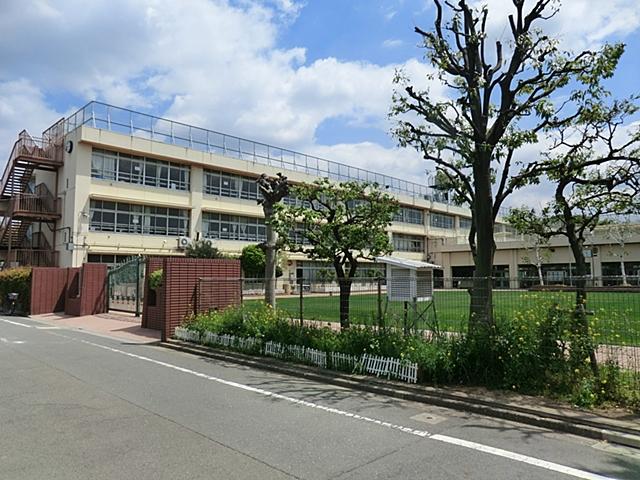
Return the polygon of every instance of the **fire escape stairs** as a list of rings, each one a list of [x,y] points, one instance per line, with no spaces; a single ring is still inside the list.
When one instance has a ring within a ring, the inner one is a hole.
[[[60,217],[58,210],[58,203],[44,183],[38,185],[32,193],[29,183],[35,170],[56,171],[62,164],[62,146],[56,139],[35,139],[22,130],[13,148],[0,183],[0,198],[7,201],[7,208],[0,224],[0,250],[7,250],[7,260],[15,260],[22,264],[52,264],[55,260],[55,254],[40,232],[38,245],[34,245],[26,236],[30,226],[35,222],[55,223]],[[14,253],[10,257],[9,252]]]

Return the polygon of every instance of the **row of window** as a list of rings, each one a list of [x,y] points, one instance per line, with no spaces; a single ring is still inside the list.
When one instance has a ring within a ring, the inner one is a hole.
[[[93,178],[164,188],[186,191],[190,191],[190,167],[184,165],[106,150],[94,148],[92,152],[92,163],[91,174]],[[250,200],[256,200],[261,197],[255,177],[230,174],[220,171],[204,170],[203,189],[204,194]],[[412,224],[424,224],[424,212],[417,208],[403,207],[395,214],[393,221]],[[454,217],[450,215],[431,213],[431,226],[441,228],[454,229]],[[283,203],[287,205],[301,205],[300,200],[290,196],[283,199]],[[471,220],[460,218],[461,228],[471,228],[463,225]]]
[[[266,227],[263,218],[232,215],[210,212],[204,212],[202,218],[203,236],[213,239],[238,240],[256,242],[262,242],[266,241]]]
[[[90,230],[95,231],[140,234],[177,236],[187,236],[189,232],[189,210],[161,207],[136,205],[119,202],[96,200],[90,200]]]
[[[433,227],[445,229],[455,229],[455,217],[450,215],[437,213],[431,213],[430,218],[430,225]]]
[[[406,207],[401,207],[398,211],[394,216],[393,221],[397,222],[422,225],[424,222],[424,215],[423,211],[418,209]]]
[[[98,149],[92,149],[91,176],[95,178],[156,187],[187,191],[190,190],[190,167],[184,165],[116,152]]]
[[[425,250],[425,238],[421,236],[398,234],[394,233],[392,236],[392,241],[393,247],[395,251],[414,252],[418,252],[423,253]]]

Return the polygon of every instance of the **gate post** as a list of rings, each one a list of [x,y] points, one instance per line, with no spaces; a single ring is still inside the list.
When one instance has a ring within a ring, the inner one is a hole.
[[[139,254],[136,258],[136,299],[135,316],[138,317],[140,316],[140,260],[141,258]]]

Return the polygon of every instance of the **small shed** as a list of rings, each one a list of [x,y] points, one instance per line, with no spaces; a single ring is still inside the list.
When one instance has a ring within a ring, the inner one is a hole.
[[[432,263],[389,256],[376,257],[376,262],[386,264],[386,270],[387,296],[389,301],[420,302],[431,302],[433,299],[433,270],[442,268]]]

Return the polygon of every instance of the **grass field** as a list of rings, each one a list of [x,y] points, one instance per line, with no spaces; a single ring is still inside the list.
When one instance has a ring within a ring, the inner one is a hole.
[[[602,343],[640,345],[640,293],[620,292],[589,292],[587,310],[594,313],[589,318]],[[550,307],[556,302],[563,309],[571,309],[576,295],[570,292],[533,292],[514,290],[494,290],[494,311],[497,318],[510,318],[533,323],[546,315]],[[439,329],[449,331],[461,331],[466,327],[469,309],[469,294],[463,290],[440,290],[434,292],[435,317],[432,308],[422,315],[426,304],[419,304],[417,318],[410,305],[407,315],[408,323],[420,329],[431,329],[436,319]],[[335,294],[331,296],[305,296],[303,300],[303,315],[305,320],[317,320],[331,322],[339,322],[339,296]],[[351,323],[377,325],[378,300],[376,294],[361,294],[355,293],[351,295],[350,308]],[[382,306],[387,326],[402,327],[404,320],[404,302],[388,302],[383,293]],[[292,318],[300,318],[299,297],[291,296],[277,299],[278,308],[287,311]]]

